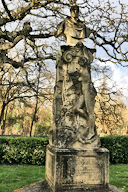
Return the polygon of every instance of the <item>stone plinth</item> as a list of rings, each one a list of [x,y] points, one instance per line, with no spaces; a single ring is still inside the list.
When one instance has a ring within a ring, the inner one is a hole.
[[[14,192],[52,192],[48,184],[45,180],[43,180],[38,182],[37,182],[25,187],[18,189],[14,190]],[[108,190],[107,192],[124,192],[122,190],[115,187],[116,186],[109,185]],[[73,192],[71,189],[70,192]],[[96,190],[92,191],[94,192]]]
[[[109,165],[109,154],[107,149],[103,148],[88,150],[62,149],[54,147],[53,147],[49,145],[47,148],[46,167],[46,179],[53,192],[71,191],[78,192],[84,191],[97,192],[103,192],[108,191]]]

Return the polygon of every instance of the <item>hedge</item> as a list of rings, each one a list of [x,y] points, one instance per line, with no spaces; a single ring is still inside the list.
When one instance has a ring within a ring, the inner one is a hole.
[[[5,137],[0,137],[0,163],[3,164],[26,164],[39,165],[43,165],[45,164],[46,148],[46,147],[48,143],[48,138],[44,138],[28,137],[7,137],[3,136]]]
[[[3,136],[5,137],[0,137],[0,163],[3,164],[27,164],[40,165],[44,165],[45,163],[46,149],[46,147],[48,143],[48,139],[47,137],[43,138],[33,137],[7,137]],[[128,163],[128,136],[107,136],[101,138],[101,146],[107,148],[110,152],[110,163]]]
[[[127,164],[128,162],[128,136],[105,136],[107,137],[102,137],[101,139],[101,143],[102,147],[104,147],[108,149],[110,154],[110,163],[116,164],[118,163]]]

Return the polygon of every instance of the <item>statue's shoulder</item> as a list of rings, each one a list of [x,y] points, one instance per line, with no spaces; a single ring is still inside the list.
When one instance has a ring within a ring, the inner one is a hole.
[[[64,19],[66,20],[70,20],[71,18],[72,17],[68,16]]]
[[[70,17],[69,16],[67,17],[62,21],[61,20],[61,24],[60,22],[58,26],[60,26],[64,25],[68,22],[70,22]]]
[[[57,25],[57,28],[56,35],[54,36],[58,37],[62,35],[64,35],[65,27],[69,25],[67,24],[70,23],[70,17],[67,17]]]
[[[67,16],[64,20],[65,24],[66,22],[70,22],[71,21],[71,17],[69,16]]]

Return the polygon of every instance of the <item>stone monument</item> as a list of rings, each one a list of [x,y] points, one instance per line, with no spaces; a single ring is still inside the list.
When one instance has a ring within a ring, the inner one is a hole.
[[[100,148],[100,140],[97,134],[95,123],[94,107],[95,103],[96,91],[91,80],[91,64],[93,60],[93,54],[96,50],[85,47],[83,43],[85,38],[89,37],[92,31],[85,26],[85,23],[79,20],[79,7],[75,5],[71,7],[71,17],[68,17],[58,25],[58,28],[56,33],[56,37],[63,36],[66,38],[66,45],[62,46],[60,51],[59,51],[56,63],[56,80],[53,105],[54,126],[47,150],[46,159],[46,180],[53,192],[80,192],[84,191],[97,192],[103,192],[108,191],[109,175],[109,154],[108,150],[104,148]]]

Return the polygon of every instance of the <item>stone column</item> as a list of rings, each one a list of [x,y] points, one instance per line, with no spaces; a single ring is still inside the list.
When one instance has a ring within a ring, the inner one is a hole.
[[[96,131],[94,110],[96,91],[91,80],[91,64],[93,60],[93,54],[94,50],[86,48],[82,43],[78,43],[74,46],[62,46],[58,56],[56,67],[56,80],[53,105],[54,122],[54,126],[49,145],[47,148],[46,167],[46,179],[51,188],[53,192],[71,191],[76,192],[80,191],[100,192],[104,192],[108,190],[109,176],[109,155],[108,150],[100,147],[100,140],[98,136]]]

